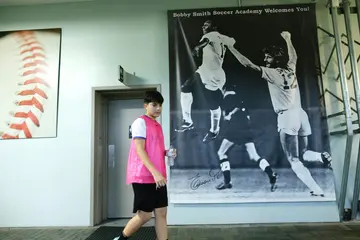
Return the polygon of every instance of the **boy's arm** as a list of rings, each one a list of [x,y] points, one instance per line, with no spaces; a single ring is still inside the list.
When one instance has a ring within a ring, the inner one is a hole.
[[[145,166],[152,174],[153,175],[157,174],[158,172],[157,170],[151,162],[145,150],[145,139],[141,138],[135,138],[134,141],[136,147],[136,151],[139,157]]]
[[[146,134],[146,125],[144,119],[140,118],[137,118],[133,123],[131,127],[132,136],[134,140],[134,143],[136,148],[136,152],[146,168],[155,176],[155,175],[159,173],[150,160],[145,150],[145,142],[147,137]]]

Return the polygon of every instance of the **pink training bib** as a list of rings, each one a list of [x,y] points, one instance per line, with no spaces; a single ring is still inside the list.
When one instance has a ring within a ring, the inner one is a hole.
[[[156,121],[145,115],[140,117],[145,120],[146,130],[145,150],[150,160],[155,167],[164,177],[166,179],[165,151],[163,131],[161,125]],[[151,173],[145,166],[142,162],[138,155],[136,151],[136,147],[133,138],[131,142],[128,159],[127,171],[126,184],[137,183],[156,183]]]

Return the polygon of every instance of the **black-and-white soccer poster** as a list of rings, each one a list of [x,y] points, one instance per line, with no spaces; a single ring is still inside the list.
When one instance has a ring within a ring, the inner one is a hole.
[[[327,124],[323,117],[323,104],[320,99],[319,57],[315,8],[314,4],[178,10],[168,11],[170,78],[170,123],[171,143],[177,150],[178,155],[170,171],[169,182],[170,202],[175,203],[215,203],[331,201],[335,200],[334,179]]]

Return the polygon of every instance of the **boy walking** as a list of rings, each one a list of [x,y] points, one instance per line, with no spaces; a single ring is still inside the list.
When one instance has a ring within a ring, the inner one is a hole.
[[[144,106],[146,114],[136,119],[131,126],[132,138],[129,154],[128,161],[126,183],[132,185],[134,193],[134,200],[133,213],[137,214],[128,222],[120,236],[113,239],[116,240],[124,240],[130,237],[142,226],[151,219],[153,211],[155,215],[155,227],[158,240],[168,240],[167,221],[167,208],[168,204],[166,167],[165,162],[165,156],[176,158],[176,151],[170,152],[165,149],[163,132],[161,126],[155,119],[160,116],[162,109],[162,105],[164,100],[162,94],[156,91],[146,91],[144,99]]]

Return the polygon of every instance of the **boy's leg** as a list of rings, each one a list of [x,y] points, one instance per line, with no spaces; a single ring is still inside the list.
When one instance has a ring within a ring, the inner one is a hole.
[[[122,236],[120,236],[119,240],[124,239],[126,239],[133,235],[138,229],[151,219],[152,215],[152,212],[147,212],[141,211],[139,210],[136,214],[127,224],[124,229],[122,233]]]
[[[134,200],[133,213],[137,214],[128,222],[119,238],[115,238],[114,240],[118,240],[127,239],[133,235],[138,229],[151,219],[155,204],[156,197],[154,193],[156,188],[156,184],[142,184],[134,183],[133,185],[132,183],[134,195]]]
[[[168,239],[167,220],[167,207],[162,207],[164,208],[159,208],[155,209],[155,227],[157,235],[157,239],[160,240],[166,240]]]
[[[167,186],[157,188],[156,193],[157,199],[155,207],[155,227],[157,236],[157,240],[166,240],[168,239],[167,218],[168,195],[167,194]]]

